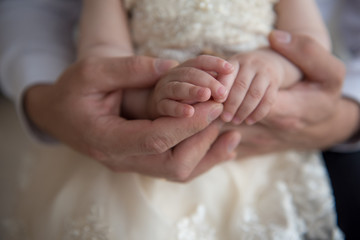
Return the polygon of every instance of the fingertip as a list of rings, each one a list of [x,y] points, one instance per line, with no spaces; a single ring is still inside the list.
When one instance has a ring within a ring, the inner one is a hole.
[[[227,159],[223,162],[227,162],[232,160],[236,158],[237,156],[237,151],[232,151],[234,152],[229,153],[228,159]]]
[[[216,101],[221,103],[225,101],[228,94],[228,90],[223,86],[221,86],[217,89],[216,96],[214,96],[215,100]]]
[[[184,108],[183,113],[184,117],[192,117],[194,115],[195,111],[194,107],[193,107],[189,105],[188,105]]]
[[[238,117],[234,117],[232,121],[232,123],[236,125],[240,125],[243,121],[244,120]]]
[[[197,99],[198,101],[203,102],[209,100],[211,96],[211,90],[208,88],[200,88],[197,93]]]
[[[292,35],[288,32],[280,30],[274,30],[270,33],[269,37],[270,41],[274,43],[285,44],[289,44],[292,40]]]
[[[221,116],[222,120],[225,122],[229,122],[233,119],[233,115],[229,112],[224,112]]]
[[[252,118],[249,118],[245,120],[245,123],[250,126],[255,124],[257,121],[256,120]]]
[[[226,61],[225,61],[223,65],[223,67],[226,72],[226,73],[230,73],[234,71],[235,68],[234,67],[232,64]]]

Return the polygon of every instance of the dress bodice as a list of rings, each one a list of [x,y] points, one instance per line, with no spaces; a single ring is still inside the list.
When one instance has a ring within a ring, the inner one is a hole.
[[[130,25],[133,40],[137,54],[176,59],[182,61],[200,54],[207,54],[216,55],[224,57],[229,56],[235,53],[247,51],[267,45],[267,36],[273,27],[275,19],[274,5],[278,0],[224,0],[220,1],[216,0],[124,0],[126,8],[131,13]]]

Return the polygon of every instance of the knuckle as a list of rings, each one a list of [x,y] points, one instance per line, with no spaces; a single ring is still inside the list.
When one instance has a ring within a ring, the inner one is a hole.
[[[257,55],[253,54],[248,54],[250,55],[246,55],[244,59],[246,65],[251,66],[260,66],[264,65],[264,61],[265,62],[261,57],[260,59]]]
[[[198,71],[194,68],[192,67],[185,67],[182,69],[183,73],[184,79],[188,79],[187,80],[192,78],[195,74],[197,74]]]
[[[178,74],[176,80],[178,81],[191,83],[191,82],[195,81],[200,78],[205,77],[205,75],[201,75],[201,73],[198,69],[191,67],[184,67],[180,69],[179,69],[177,73]]]
[[[238,89],[240,91],[248,91],[246,90],[250,87],[249,86],[245,81],[239,80],[237,81],[235,81],[234,84],[234,88]]]
[[[173,95],[176,91],[173,89],[177,87],[176,86],[177,82],[170,82],[162,86],[162,89],[159,90],[159,92],[163,92],[162,91],[171,95]]]
[[[251,88],[249,91],[249,96],[254,99],[260,99],[262,96],[263,95],[261,90],[257,88]]]
[[[275,103],[276,99],[276,95],[275,93],[273,94],[269,94],[265,95],[262,101],[265,106],[269,106],[269,107],[273,105]]]
[[[182,82],[171,82],[165,86],[165,92],[167,93],[166,96],[171,99],[176,99],[180,97],[185,90],[184,91],[184,86]]]
[[[143,69],[143,61],[142,57],[138,56],[136,56],[132,57],[126,58],[125,65],[126,70],[131,74],[133,74],[140,73]]]
[[[170,88],[167,89],[172,96],[177,96],[180,92],[184,90],[183,86],[184,86],[183,82],[173,82],[167,86]]]
[[[144,139],[143,146],[143,151],[146,153],[156,154],[160,154],[165,152],[171,148],[171,143],[170,139],[165,136],[161,136],[155,133],[150,135]]]
[[[261,66],[261,70],[265,77],[266,76],[268,78],[276,78],[274,77],[278,78],[277,77],[275,73],[275,69],[268,64],[269,63],[264,63],[262,67]]]

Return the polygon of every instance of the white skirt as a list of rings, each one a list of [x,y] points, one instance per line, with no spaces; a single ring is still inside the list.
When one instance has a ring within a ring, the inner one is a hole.
[[[343,239],[335,223],[334,204],[325,169],[317,154],[309,152],[286,152],[243,160],[235,160],[218,166],[189,183],[175,183],[131,173],[115,173],[98,163],[62,146],[37,148],[25,161],[20,176],[20,196],[15,216],[2,222],[7,234],[7,239],[26,240],[96,240],[141,240],[145,239],[170,240],[285,239]]]

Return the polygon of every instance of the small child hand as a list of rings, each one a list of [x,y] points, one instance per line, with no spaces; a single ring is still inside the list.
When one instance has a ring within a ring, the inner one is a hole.
[[[232,73],[234,67],[228,62],[220,58],[206,55],[202,55],[193,59],[191,59],[172,69],[164,76],[159,80],[151,94],[149,104],[149,117],[154,118],[161,116],[184,117],[191,117],[194,113],[194,109],[192,105],[199,102],[204,102],[208,100],[212,97],[216,102],[224,102],[227,97],[228,91],[226,86],[217,80],[218,77]]]
[[[283,68],[274,56],[272,51],[268,50],[259,50],[243,54],[238,54],[232,57],[230,61],[235,66],[234,77],[234,81],[227,100],[224,105],[224,111],[221,118],[226,122],[232,121],[235,124],[240,124],[245,120],[247,124],[253,124],[266,116],[269,112],[271,107],[275,100],[279,88],[282,82],[283,72]]]

